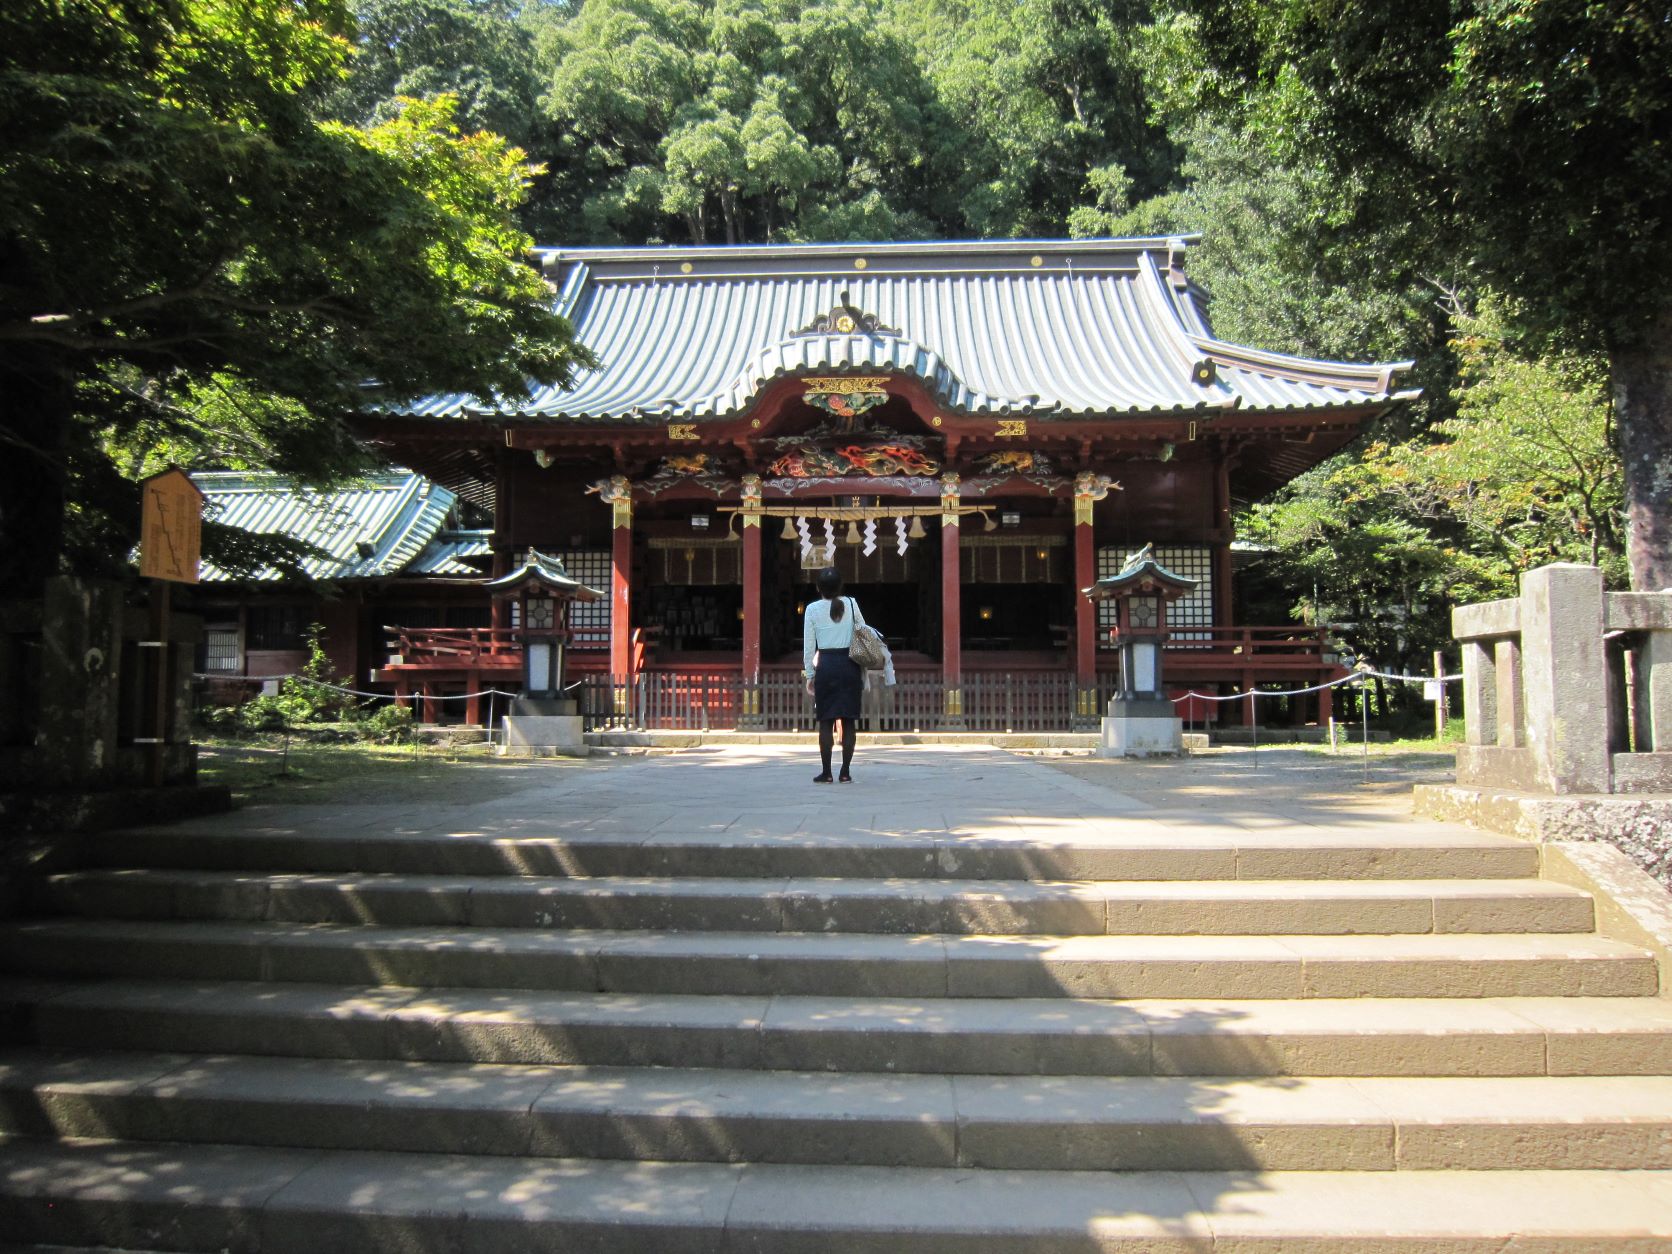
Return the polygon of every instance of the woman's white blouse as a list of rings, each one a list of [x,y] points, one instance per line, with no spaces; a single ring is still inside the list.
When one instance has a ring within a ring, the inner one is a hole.
[[[813,677],[817,650],[836,649],[845,650],[852,644],[854,626],[865,622],[855,601],[849,597],[842,598],[847,607],[840,622],[832,622],[830,615],[831,602],[821,597],[807,605],[804,615],[804,674],[809,680]]]

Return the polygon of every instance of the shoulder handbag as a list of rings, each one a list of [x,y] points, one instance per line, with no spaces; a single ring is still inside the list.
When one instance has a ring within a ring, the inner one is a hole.
[[[887,651],[880,635],[867,624],[855,623],[848,656],[863,670],[882,670],[886,663]],[[850,613],[852,608],[850,600]]]

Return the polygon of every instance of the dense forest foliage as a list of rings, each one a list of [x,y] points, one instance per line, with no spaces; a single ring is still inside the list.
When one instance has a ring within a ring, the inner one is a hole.
[[[33,0],[0,18],[0,260],[35,281],[0,288],[0,372],[51,393],[14,355],[19,343],[57,356],[78,418],[64,444],[72,504],[89,476],[137,473],[162,457],[272,464],[318,476],[353,460],[339,420],[360,377],[389,378],[391,343],[425,299],[436,336],[472,327],[473,358],[452,349],[394,370],[399,391],[559,376],[581,358],[557,329],[544,356],[530,348],[539,320],[501,262],[525,243],[701,243],[1201,233],[1191,262],[1225,338],[1316,357],[1412,361],[1423,399],[1240,521],[1284,599],[1261,610],[1350,623],[1360,648],[1395,665],[1445,640],[1447,604],[1511,590],[1519,570],[1560,559],[1600,562],[1616,584],[1672,585],[1672,72],[1672,7],[1667,0],[1464,0],[1392,6],[1342,0],[347,0]],[[181,310],[238,324],[171,367],[173,323],[148,315]],[[119,279],[83,293],[54,277],[74,231],[84,246],[75,266]],[[380,269],[416,229],[438,230],[457,246]],[[272,335],[314,335],[306,360],[275,368]],[[79,108],[128,128],[101,146],[75,127]],[[243,181],[235,208],[214,176],[220,160]],[[167,187],[161,220],[148,220],[145,188]],[[338,316],[345,277],[365,299]],[[196,304],[145,304],[168,290]],[[181,90],[190,119],[167,113]]]

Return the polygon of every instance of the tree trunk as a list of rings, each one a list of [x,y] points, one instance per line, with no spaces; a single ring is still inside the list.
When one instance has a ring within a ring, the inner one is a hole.
[[[1612,351],[1609,356],[1616,420],[1624,469],[1628,559],[1633,589],[1640,591],[1672,590],[1672,304],[1658,310],[1648,331],[1630,347]]]
[[[74,399],[73,385],[54,351],[0,354],[0,596],[22,598],[37,597],[46,578],[58,571],[63,542],[67,481],[67,454]]]

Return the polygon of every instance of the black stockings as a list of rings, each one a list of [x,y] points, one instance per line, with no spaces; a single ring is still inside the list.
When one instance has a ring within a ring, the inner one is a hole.
[[[818,725],[819,748],[823,775],[830,776],[835,734],[835,725],[838,720],[819,720]],[[842,724],[842,751],[841,774],[848,775],[857,739],[857,720],[843,719]]]

